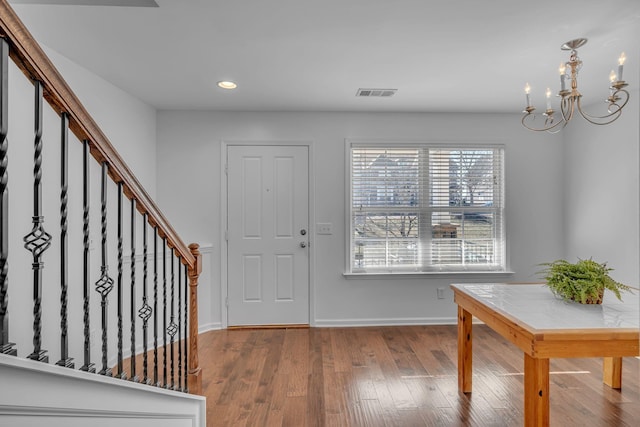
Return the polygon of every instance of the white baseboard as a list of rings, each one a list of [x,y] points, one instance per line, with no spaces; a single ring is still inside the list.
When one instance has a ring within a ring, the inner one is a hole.
[[[347,327],[370,326],[396,326],[419,325],[453,325],[457,324],[457,317],[446,317],[432,318],[405,318],[383,319],[316,319],[312,326],[319,327]]]
[[[198,331],[198,335],[212,330],[218,330],[223,329],[222,324],[221,322],[213,322],[205,324],[199,325]]]

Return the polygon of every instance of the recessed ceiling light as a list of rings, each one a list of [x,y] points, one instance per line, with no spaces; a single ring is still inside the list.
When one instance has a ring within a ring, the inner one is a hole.
[[[237,84],[235,82],[229,81],[219,81],[217,84],[219,88],[227,89],[229,90],[237,88]]]

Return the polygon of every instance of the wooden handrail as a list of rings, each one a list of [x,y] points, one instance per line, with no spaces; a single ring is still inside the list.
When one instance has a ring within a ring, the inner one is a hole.
[[[89,140],[92,155],[99,163],[107,162],[110,176],[115,183],[123,182],[124,194],[130,199],[135,199],[137,208],[140,213],[147,213],[151,226],[157,226],[160,237],[165,237],[170,247],[174,248],[190,269],[196,268],[196,259],[167,220],[127,165],[104,134],[39,45],[6,0],[0,0],[0,37],[4,37],[10,45],[10,55],[16,64],[30,80],[36,80],[43,83],[44,97],[55,111],[60,115],[65,112],[69,115],[69,128],[80,141]]]

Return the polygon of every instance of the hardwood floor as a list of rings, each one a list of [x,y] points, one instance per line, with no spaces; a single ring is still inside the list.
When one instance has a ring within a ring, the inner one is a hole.
[[[456,326],[429,326],[289,329],[251,329],[211,331],[200,336],[200,363],[203,370],[203,392],[207,398],[207,426],[521,426],[523,422],[523,356],[521,351],[484,326],[474,325],[474,391],[469,395],[459,394],[457,388]],[[640,359],[625,358],[623,364],[623,387],[620,392],[602,384],[602,359],[552,359],[550,380],[551,426],[637,426],[640,419]]]

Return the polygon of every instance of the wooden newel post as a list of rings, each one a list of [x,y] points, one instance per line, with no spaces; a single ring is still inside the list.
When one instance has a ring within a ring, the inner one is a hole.
[[[198,279],[202,269],[202,256],[199,250],[199,244],[193,243],[188,246],[195,259],[195,265],[188,269],[190,296],[189,294],[189,349],[188,372],[188,384],[189,392],[193,394],[201,394],[202,388],[202,372],[199,366],[198,351],[198,300],[197,295]]]

